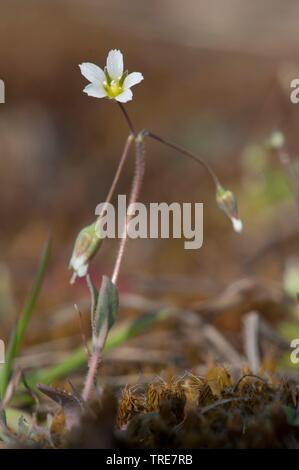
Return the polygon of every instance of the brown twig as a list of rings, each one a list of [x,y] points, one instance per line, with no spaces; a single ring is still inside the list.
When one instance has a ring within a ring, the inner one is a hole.
[[[203,414],[208,412],[219,406],[229,403],[237,401],[244,400],[244,398],[236,397],[237,398],[232,398],[222,399],[215,402],[203,408],[202,409],[200,413]]]
[[[236,392],[238,389],[240,385],[243,380],[243,379],[248,378],[256,378],[254,379],[259,380],[266,384],[267,384],[267,381],[264,379],[255,374],[245,374],[240,378],[234,387],[233,391]]]

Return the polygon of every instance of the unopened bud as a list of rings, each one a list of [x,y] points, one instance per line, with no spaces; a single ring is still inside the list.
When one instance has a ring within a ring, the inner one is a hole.
[[[218,205],[221,210],[223,210],[230,219],[233,225],[234,230],[238,233],[242,231],[243,227],[242,221],[240,219],[238,213],[238,206],[236,197],[233,192],[219,185],[216,192],[216,200]]]
[[[271,134],[271,135],[266,141],[266,146],[271,150],[277,150],[282,149],[285,143],[285,138],[283,133],[279,131],[276,131]]]
[[[80,230],[75,243],[69,266],[74,272],[70,282],[74,284],[76,277],[83,277],[87,274],[88,268],[89,263],[98,250],[102,241],[102,240],[98,235],[96,229],[96,222]]]

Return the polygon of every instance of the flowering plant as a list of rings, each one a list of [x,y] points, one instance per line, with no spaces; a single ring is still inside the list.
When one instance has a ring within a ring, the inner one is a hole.
[[[131,88],[143,80],[143,75],[139,72],[128,73],[128,71],[124,71],[123,56],[121,51],[114,49],[109,52],[104,70],[95,64],[87,62],[80,64],[81,73],[90,83],[84,88],[83,92],[92,97],[99,98],[106,98],[117,102],[126,120],[130,131],[116,173],[106,200],[107,205],[110,201],[113,195],[124,164],[133,141],[135,145],[135,169],[130,196],[130,205],[136,202],[141,189],[145,167],[145,148],[144,141],[146,137],[161,143],[190,158],[205,169],[211,177],[216,187],[216,199],[219,206],[231,220],[234,230],[238,232],[242,231],[242,223],[239,217],[236,197],[232,192],[224,188],[213,170],[207,162],[188,150],[149,131],[137,131],[123,103],[133,100],[133,94]],[[92,339],[93,351],[89,361],[89,368],[82,396],[83,400],[88,400],[94,383],[100,359],[109,331],[117,317],[118,303],[117,282],[121,264],[124,255],[127,238],[128,223],[131,217],[128,212],[123,235],[120,244],[111,279],[106,276],[103,277],[101,288],[98,292],[88,273],[89,263],[99,249],[102,240],[96,229],[97,223],[105,211],[103,210],[98,219],[80,231],[75,244],[70,263],[70,267],[74,272],[72,282],[77,277],[86,277],[92,300],[91,314],[93,333]]]

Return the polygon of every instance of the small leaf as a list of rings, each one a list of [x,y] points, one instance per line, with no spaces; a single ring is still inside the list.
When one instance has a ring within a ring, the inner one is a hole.
[[[119,301],[117,288],[108,276],[103,276],[102,283],[99,294],[94,317],[93,322],[93,336],[95,340],[101,334],[103,334],[103,330],[107,329],[106,334],[110,330],[114,323],[116,319],[118,312]]]

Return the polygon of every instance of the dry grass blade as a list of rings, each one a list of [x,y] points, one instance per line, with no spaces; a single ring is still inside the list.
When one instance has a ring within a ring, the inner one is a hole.
[[[244,320],[244,346],[246,355],[248,359],[251,371],[255,374],[257,373],[260,367],[260,357],[258,336],[259,328],[259,316],[257,312],[251,312],[247,314]]]

